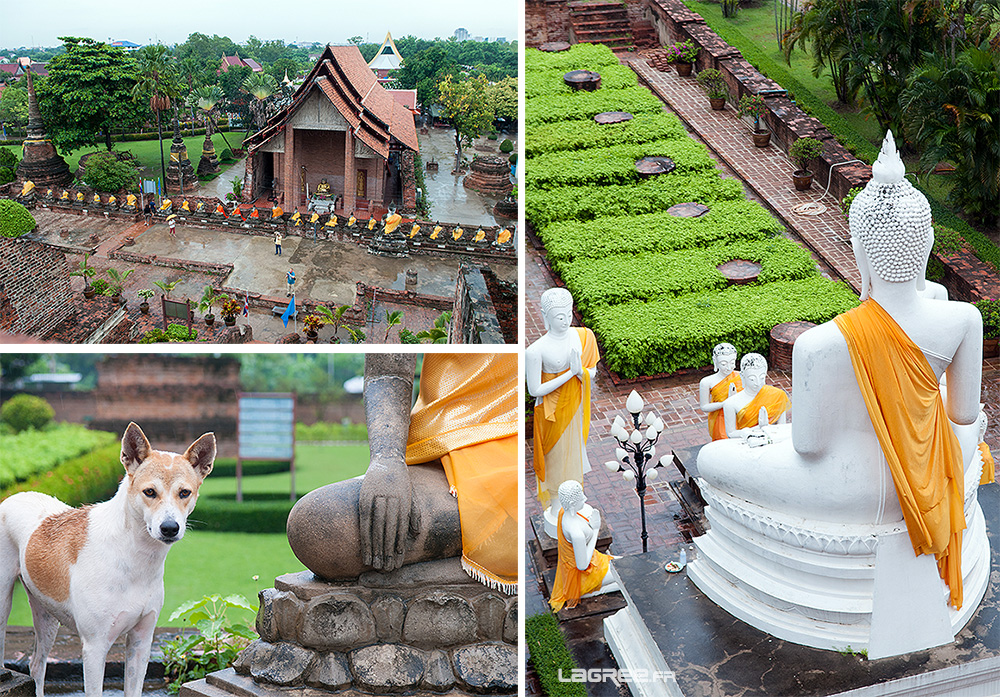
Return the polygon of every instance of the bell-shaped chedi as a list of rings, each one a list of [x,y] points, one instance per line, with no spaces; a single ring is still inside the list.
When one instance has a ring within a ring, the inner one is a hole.
[[[43,189],[67,185],[74,179],[65,160],[60,156],[45,130],[33,85],[31,69],[27,69],[29,119],[27,127],[27,136],[23,145],[23,158],[16,170],[15,187],[21,187],[25,181],[32,181],[38,189]]]
[[[510,193],[513,187],[510,177],[510,165],[506,159],[495,155],[477,155],[470,166],[471,171],[463,181],[464,186],[490,196],[503,197]]]
[[[167,194],[192,194],[198,185],[198,181],[193,167],[188,156],[186,146],[180,135],[178,117],[175,111],[174,122],[174,134],[170,150],[170,161],[167,166],[165,188]]]

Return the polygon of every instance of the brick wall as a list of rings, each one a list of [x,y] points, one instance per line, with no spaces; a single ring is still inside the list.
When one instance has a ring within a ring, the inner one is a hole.
[[[46,333],[69,316],[73,309],[70,302],[72,296],[69,279],[69,268],[64,254],[60,251],[36,241],[19,238],[12,239],[0,237],[0,329],[10,332],[37,336]]]
[[[571,26],[567,0],[525,0],[525,39],[526,45],[536,47],[549,41],[568,41]]]

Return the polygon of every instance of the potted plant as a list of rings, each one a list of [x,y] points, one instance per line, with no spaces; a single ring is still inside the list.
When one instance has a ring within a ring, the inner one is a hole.
[[[133,273],[134,269],[128,269],[123,273],[114,268],[107,268],[106,274],[110,280],[109,287],[110,294],[113,300],[117,303],[125,304],[122,299],[123,286],[126,279]]]
[[[315,343],[318,337],[318,332],[325,322],[324,318],[316,314],[307,314],[303,320],[303,326],[308,340]]]
[[[154,295],[154,291],[151,289],[142,289],[137,292],[138,297],[142,298],[139,307],[140,311],[144,314],[148,314],[149,310],[149,298]]]
[[[709,68],[699,72],[696,78],[699,84],[706,92],[709,98],[713,110],[723,110],[729,93],[728,87],[721,72],[713,68]]]
[[[227,296],[219,296],[222,301],[221,308],[221,312],[226,326],[234,326],[236,323],[236,315],[240,312],[241,308],[239,302],[232,298]]]
[[[343,322],[342,318],[345,312],[352,307],[346,304],[332,310],[323,305],[316,306],[316,312],[324,321],[324,322],[333,326],[333,334],[330,339],[330,343],[339,343],[338,332]]]
[[[163,291],[166,298],[169,299],[169,293],[180,283],[180,279],[171,282],[163,281],[154,281],[153,283]]]
[[[92,288],[95,294],[104,295],[108,295],[108,291],[110,287],[109,282],[102,278],[98,278],[91,284],[91,288]]]
[[[1000,345],[1000,299],[991,299],[985,298],[973,304],[981,312],[983,319],[983,358],[998,356],[998,345]]]
[[[207,312],[204,317],[205,322],[207,326],[212,326],[214,322],[215,317],[212,311],[214,303],[220,296],[216,293],[214,288],[210,284],[206,284],[204,293],[199,303],[199,309],[204,312]]]
[[[819,157],[823,151],[822,143],[817,139],[809,137],[803,137],[795,141],[791,146],[788,154],[798,168],[793,174],[793,182],[796,190],[801,191],[808,190],[812,185],[813,173],[807,169],[809,160]]]
[[[692,71],[692,67],[699,53],[699,48],[694,44],[692,40],[677,42],[667,49],[667,62],[675,64],[679,76],[685,77],[690,75]]]
[[[754,126],[753,137],[754,145],[759,148],[763,148],[768,146],[770,138],[770,131],[761,128],[761,119],[765,117],[767,113],[767,107],[763,98],[759,95],[745,95],[740,100],[738,108],[738,113],[740,117],[751,116],[754,118]]]
[[[69,276],[79,276],[83,278],[85,286],[83,292],[86,299],[91,299],[97,294],[88,280],[94,276],[96,272],[93,268],[88,266],[88,262],[90,254],[88,252],[79,263],[77,270],[70,272]]]

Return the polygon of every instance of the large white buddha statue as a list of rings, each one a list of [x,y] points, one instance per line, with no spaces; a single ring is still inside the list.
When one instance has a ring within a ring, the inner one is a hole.
[[[751,625],[784,639],[819,648],[867,650],[870,659],[894,655],[951,642],[979,606],[989,579],[989,544],[976,495],[984,462],[979,450],[982,331],[981,315],[968,303],[944,301],[924,292],[924,272],[933,240],[930,209],[925,198],[904,179],[904,168],[889,132],[867,187],[853,201],[849,214],[852,243],[862,280],[861,306],[799,336],[793,350],[791,425],[768,427],[790,430],[790,437],[753,449],[740,439],[715,440],[702,448],[697,464],[711,530],[695,540],[699,558],[688,566],[691,578],[712,600]],[[938,384],[946,374],[948,387],[945,401]]]

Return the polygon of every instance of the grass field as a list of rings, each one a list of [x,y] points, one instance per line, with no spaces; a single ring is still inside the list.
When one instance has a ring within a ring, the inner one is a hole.
[[[294,556],[284,534],[211,533],[197,530],[197,506],[190,519],[191,526],[184,538],[171,549],[165,565],[165,603],[158,624],[169,627],[168,617],[181,603],[207,595],[239,593],[255,605],[258,591],[272,586],[275,576],[305,569]],[[368,451],[366,445],[330,446],[299,445],[296,449],[296,489],[300,496],[320,486],[362,474],[367,466]],[[289,476],[286,472],[245,478],[243,484],[245,493],[289,492]],[[31,625],[30,610],[24,590],[18,587],[15,591],[13,608],[9,623],[13,625]],[[214,479],[209,474],[199,495],[235,494],[235,479],[223,477]]]

